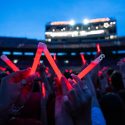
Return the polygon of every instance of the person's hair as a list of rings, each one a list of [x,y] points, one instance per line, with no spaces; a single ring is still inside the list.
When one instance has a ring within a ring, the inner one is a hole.
[[[100,105],[101,103],[101,108],[102,110],[107,123],[107,125],[121,125],[125,124],[125,109],[124,104],[121,98],[117,94],[111,93],[107,93],[109,94],[105,94],[102,99]]]
[[[114,71],[111,76],[111,81],[113,89],[113,90],[117,92],[118,91],[122,89],[124,89],[124,84],[122,78],[122,74],[120,72],[116,71]]]

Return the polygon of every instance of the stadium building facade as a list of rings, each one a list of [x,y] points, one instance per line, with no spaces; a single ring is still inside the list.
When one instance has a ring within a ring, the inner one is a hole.
[[[73,42],[71,41],[77,42],[89,40],[93,40],[108,39],[113,39],[117,37],[116,20],[112,18],[98,18],[96,19],[84,19],[82,23],[75,23],[75,21],[73,20],[69,21],[51,22],[46,25],[45,32],[45,37],[47,42],[51,42],[55,41],[60,42]]]

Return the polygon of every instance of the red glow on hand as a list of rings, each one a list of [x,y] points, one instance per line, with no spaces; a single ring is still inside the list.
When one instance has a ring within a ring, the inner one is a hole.
[[[85,59],[84,54],[80,53],[81,58],[84,65],[86,64],[86,60]]]
[[[81,79],[87,74],[98,64],[102,61],[105,56],[106,55],[102,54],[93,61],[84,69],[78,74],[78,77]]]
[[[45,97],[46,97],[46,91],[44,83],[42,83],[42,96]]]
[[[73,88],[68,80],[64,77],[64,79],[66,86],[68,90],[69,91],[73,89]]]
[[[73,88],[67,79],[66,84],[68,91],[72,90]]]
[[[46,57],[49,62],[55,73],[59,79],[60,80],[62,76],[62,74],[57,66],[55,62],[50,54],[50,53],[47,48],[45,44],[43,44],[43,46],[44,50],[43,50]]]
[[[9,59],[6,55],[2,55],[1,58],[3,60],[14,72],[19,71],[19,68]]]
[[[96,44],[97,52],[100,53],[101,52],[100,45],[101,44]]]
[[[39,63],[40,58],[43,50],[42,47],[41,42],[39,42],[36,53],[33,64],[31,70],[31,74],[30,72],[31,75],[35,73],[38,65]]]

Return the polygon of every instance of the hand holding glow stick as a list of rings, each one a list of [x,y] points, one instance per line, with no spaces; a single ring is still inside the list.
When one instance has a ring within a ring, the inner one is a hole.
[[[103,54],[102,54],[94,60],[84,69],[80,72],[77,76],[81,79],[87,74],[98,64],[103,60],[104,57],[105,59],[105,55]]]
[[[49,62],[55,73],[59,79],[60,80],[62,76],[63,76],[61,72],[57,66],[54,60],[50,54],[50,53],[47,48],[46,44],[42,43],[41,45],[42,45],[44,53],[46,57]]]
[[[42,44],[43,43],[39,42],[36,53],[33,64],[31,70],[31,74],[30,72],[31,75],[35,73],[38,65],[39,63],[40,58],[43,50]]]
[[[2,55],[1,58],[14,72],[21,70],[9,59],[6,55]]]

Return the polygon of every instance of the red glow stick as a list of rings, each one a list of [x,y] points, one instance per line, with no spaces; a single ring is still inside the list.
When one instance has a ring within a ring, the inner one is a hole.
[[[56,52],[53,56],[54,61],[56,61]]]
[[[80,53],[81,58],[84,65],[86,64],[86,61],[83,53]]]
[[[0,65],[0,70],[3,71],[7,70],[5,69],[7,68],[5,68],[1,66]]]
[[[46,95],[46,91],[44,83],[42,83],[42,96],[45,97]]]
[[[33,74],[36,72],[36,69],[39,63],[40,58],[43,50],[42,48],[42,44],[43,43],[39,42],[36,53],[33,64],[31,70],[30,74],[32,75]]]
[[[14,72],[21,70],[9,59],[6,55],[2,55],[1,58]]]
[[[101,52],[100,45],[101,44],[96,44],[97,52],[100,53]]]
[[[47,48],[46,44],[42,43],[44,53],[46,57],[49,62],[55,73],[59,79],[60,80],[62,76],[63,76],[61,72],[57,66],[55,62],[50,54],[50,53]]]
[[[103,54],[102,54],[94,60],[84,69],[80,72],[77,76],[81,79],[87,74],[98,64],[103,60],[104,57],[105,59],[105,55]]]

